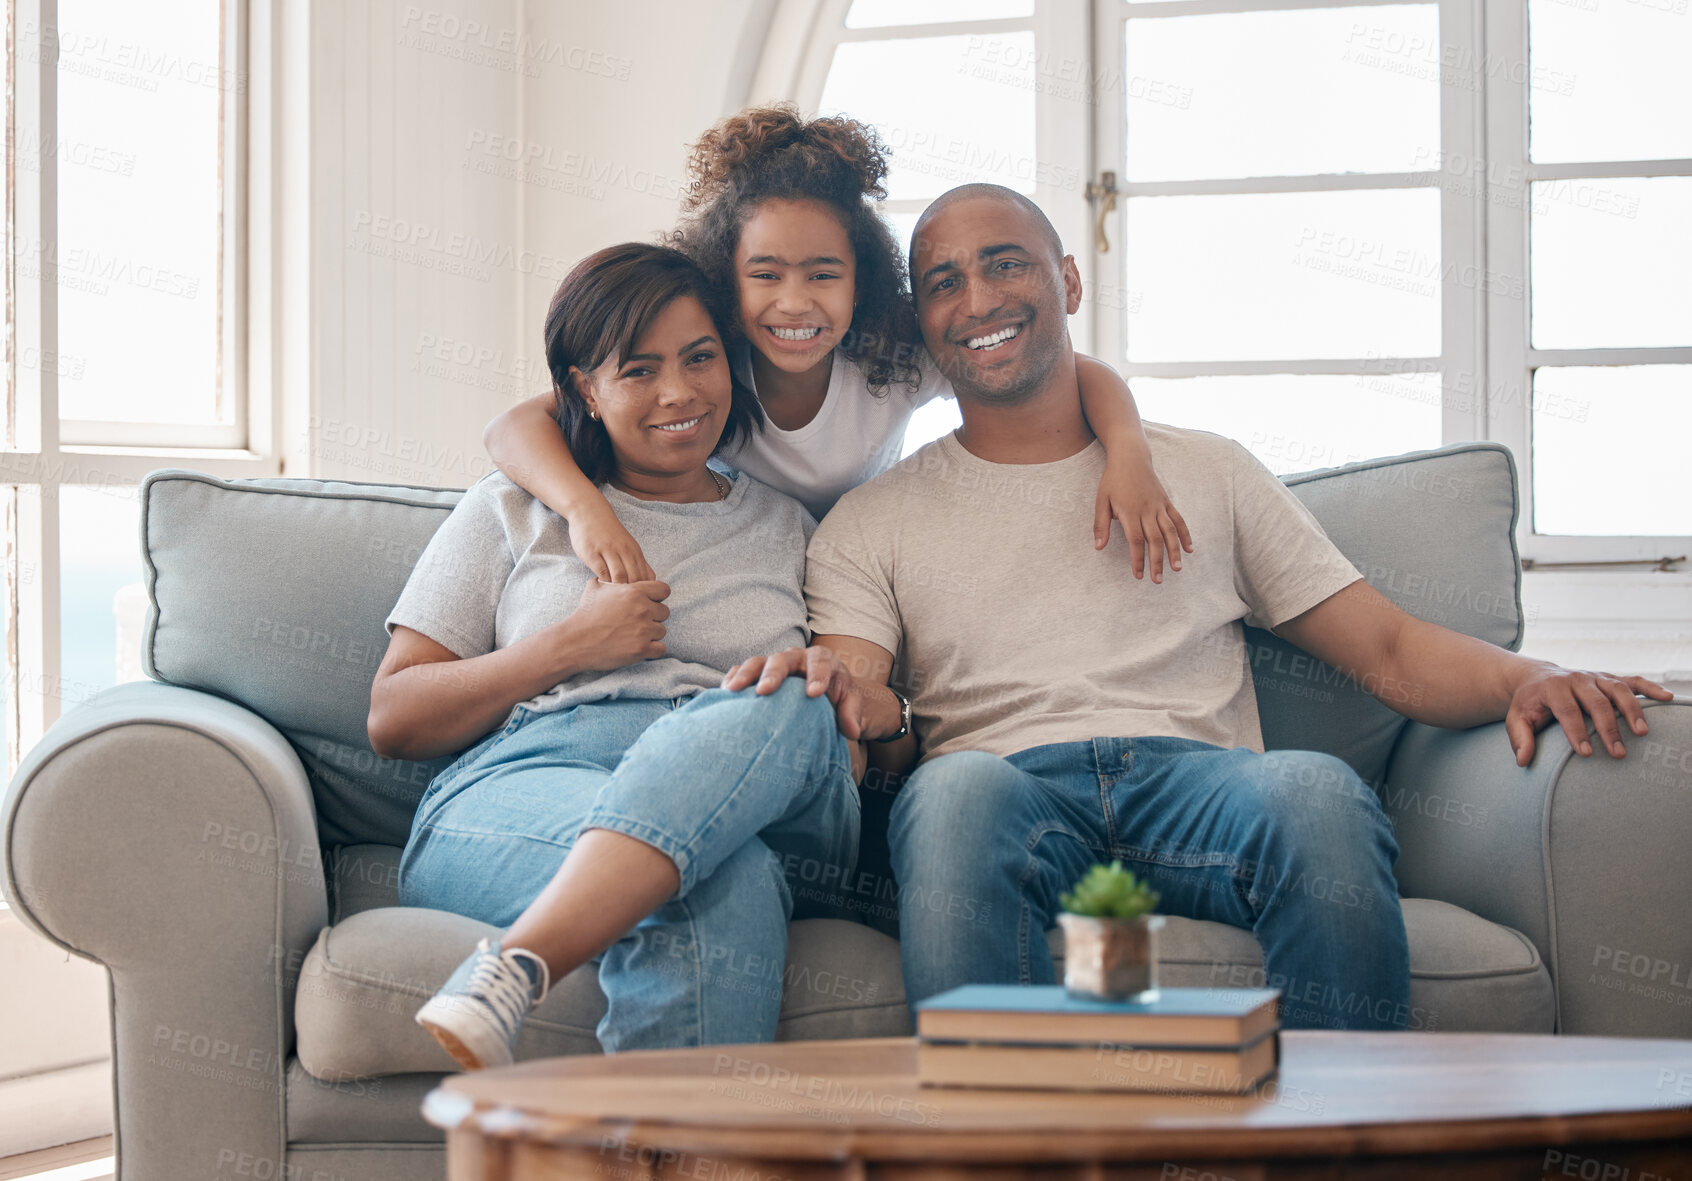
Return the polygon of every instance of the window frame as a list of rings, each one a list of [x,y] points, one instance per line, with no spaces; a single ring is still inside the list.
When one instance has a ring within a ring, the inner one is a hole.
[[[9,167],[13,206],[5,244],[12,334],[7,366],[6,436],[0,446],[0,502],[7,528],[5,588],[8,775],[60,714],[63,697],[59,488],[70,484],[134,489],[152,470],[183,465],[223,477],[275,476],[281,472],[277,354],[271,343],[280,303],[269,290],[276,248],[275,155],[281,146],[275,101],[269,93],[277,76],[280,16],[276,0],[222,0],[224,52],[244,81],[224,93],[223,240],[220,291],[222,370],[234,413],[233,426],[189,431],[149,424],[114,424],[122,429],[103,433],[95,423],[59,420],[59,380],[52,365],[20,366],[20,356],[57,357],[59,304],[51,267],[20,283],[16,242],[57,240],[58,161],[55,152],[40,152],[39,169],[32,173]],[[11,142],[57,143],[57,68],[45,35],[58,35],[58,0],[13,0],[10,6],[13,102]]]
[[[1096,170],[1114,166],[1120,179],[1118,206],[1111,224],[1112,239],[1126,242],[1130,201],[1137,197],[1440,188],[1440,242],[1442,259],[1478,253],[1482,235],[1483,196],[1443,184],[1440,169],[1389,173],[1335,173],[1180,181],[1133,182],[1126,179],[1125,146],[1130,131],[1122,102],[1099,103],[1095,137]],[[1100,354],[1112,358],[1125,378],[1283,375],[1385,375],[1416,372],[1477,373],[1482,324],[1478,292],[1460,283],[1460,269],[1441,268],[1440,355],[1187,362],[1131,362],[1127,358],[1123,318],[1108,307],[1096,307],[1093,330]],[[1171,0],[1159,3],[1129,3],[1124,0],[1094,0],[1093,51],[1119,76],[1127,76],[1125,21],[1186,16],[1310,9],[1397,6],[1414,0]],[[1435,8],[1443,40],[1450,41],[1448,30],[1457,32],[1462,61],[1472,63],[1460,85],[1443,70],[1440,94],[1440,162],[1456,151],[1474,159],[1480,121],[1474,76],[1479,74],[1477,0],[1425,0]],[[1442,398],[1441,441],[1483,437],[1484,409],[1474,399]],[[1131,260],[1125,260],[1104,279],[1132,291]]]
[[[1692,160],[1535,164],[1528,160],[1527,0],[1434,0],[1442,41],[1439,157],[1430,171],[1394,174],[1342,174],[1171,182],[1119,182],[1117,209],[1108,224],[1112,243],[1124,241],[1129,197],[1433,187],[1441,189],[1441,256],[1443,265],[1440,356],[1209,362],[1129,362],[1121,317],[1102,300],[1071,322],[1077,346],[1113,361],[1126,378],[1290,374],[1372,375],[1436,371],[1443,373],[1441,443],[1486,439],[1508,446],[1517,464],[1521,505],[1517,542],[1525,563],[1618,563],[1692,552],[1692,535],[1544,535],[1533,528],[1532,371],[1542,366],[1692,363],[1692,347],[1550,350],[1530,347],[1529,186],[1537,181],[1692,175]],[[802,109],[816,111],[838,43],[971,32],[1035,31],[1037,54],[1082,45],[1090,78],[1125,69],[1122,21],[1189,15],[1392,5],[1410,0],[1095,0],[1083,6],[1035,0],[1035,17],[849,29],[843,24],[852,0],[814,0],[785,7],[771,27],[753,94],[790,94]],[[1124,179],[1125,109],[1120,101],[1097,101],[1077,157],[1089,178],[1112,168]],[[1035,194],[1067,243],[1092,243],[1091,209],[1068,193]],[[1085,246],[1074,251],[1084,282],[1132,290],[1127,268]],[[1041,116],[1036,133],[1041,157],[1067,158],[1077,130]],[[1513,298],[1501,284],[1463,283],[1464,273],[1519,278],[1521,295]],[[927,201],[889,201],[888,213],[913,213]],[[1643,571],[1608,576],[1631,580]]]
[[[1512,302],[1492,295],[1487,302],[1486,384],[1489,418],[1486,437],[1507,445],[1517,461],[1523,503],[1517,542],[1527,563],[1592,562],[1633,562],[1692,552],[1692,535],[1603,536],[1542,534],[1535,531],[1531,396],[1533,371],[1540,367],[1692,363],[1692,347],[1537,349],[1531,344],[1530,187],[1534,182],[1629,177],[1692,176],[1692,159],[1536,164],[1529,159],[1529,109],[1528,0],[1486,3],[1484,35],[1494,77],[1485,80],[1488,159],[1484,186],[1494,195],[1488,204],[1487,264],[1498,272],[1523,277],[1524,299]]]

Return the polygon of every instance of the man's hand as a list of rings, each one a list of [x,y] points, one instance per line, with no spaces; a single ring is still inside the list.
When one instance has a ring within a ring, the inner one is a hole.
[[[1584,758],[1593,752],[1587,735],[1586,718],[1589,714],[1610,756],[1621,759],[1625,754],[1616,713],[1623,714],[1635,735],[1643,736],[1649,731],[1637,694],[1664,701],[1673,699],[1673,693],[1655,683],[1639,676],[1618,677],[1607,673],[1565,669],[1547,663],[1533,670],[1517,684],[1504,721],[1519,766],[1525,766],[1533,759],[1536,732],[1554,719],[1560,724],[1574,750]]]
[[[812,698],[826,694],[835,709],[841,735],[855,742],[860,740],[863,730],[863,699],[855,678],[832,649],[814,645],[807,648],[791,648],[770,656],[753,657],[732,668],[722,682],[722,688],[736,692],[756,682],[758,695],[767,695],[774,692],[788,676],[801,675],[806,678],[806,694]]]

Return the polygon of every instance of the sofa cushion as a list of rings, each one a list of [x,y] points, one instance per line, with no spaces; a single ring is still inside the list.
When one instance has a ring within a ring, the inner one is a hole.
[[[302,1066],[316,1078],[334,1081],[457,1069],[451,1058],[412,1019],[416,1010],[438,989],[480,938],[496,932],[493,926],[446,912],[419,908],[385,907],[361,911],[324,930],[299,969],[296,994],[297,1055]],[[791,923],[778,1040],[907,1035],[910,1031],[895,941],[864,926],[833,919],[812,919]],[[515,1052],[519,1060],[566,1054],[601,1052],[594,1031],[606,1008],[595,965],[589,963],[557,982],[523,1027]]]
[[[450,758],[424,764],[376,757],[365,729],[373,674],[388,646],[383,624],[424,546],[461,496],[461,492],[299,479],[223,480],[183,470],[150,474],[142,488],[142,540],[150,607],[143,657],[149,676],[231,698],[265,717],[293,743],[311,779],[322,844],[405,841],[417,803],[430,779]]]
[[[456,1069],[452,1061],[410,1018],[490,926],[445,912],[397,906],[398,848],[371,845],[334,850],[328,859],[332,919],[299,969],[296,993],[297,1054],[302,1067],[318,1079],[343,1080]],[[1517,932],[1435,899],[1404,899],[1403,906],[1411,954],[1411,1028],[1450,1031],[1552,1032],[1555,1009],[1549,975],[1533,945]],[[792,922],[778,1040],[908,1035],[910,1031],[896,941],[863,925],[831,919]],[[1250,932],[1216,923],[1169,917],[1161,939],[1162,980],[1171,986],[1259,987],[1264,983],[1261,951]],[[606,1006],[591,964],[559,981],[525,1027],[517,1047],[518,1059],[600,1051],[594,1029]],[[1061,930],[1047,933],[1061,976],[1063,951]]]
[[[1553,1033],[1556,1005],[1549,974],[1533,944],[1517,931],[1486,920],[1460,908],[1434,899],[1402,899],[1411,960],[1410,1029],[1428,1031]],[[1160,983],[1175,987],[1265,987],[1261,950],[1250,932],[1222,924],[1170,916],[1160,937]],[[1047,937],[1062,974],[1062,930],[1054,928]]]
[[[330,1082],[316,1078],[303,1068],[296,1057],[288,1060],[286,1079],[287,1136],[291,1145],[397,1143],[441,1144],[445,1139],[444,1130],[426,1122],[419,1114],[425,1097],[440,1082],[442,1074],[416,1074]],[[297,1181],[306,1181],[312,1173],[305,1171],[297,1175]],[[276,1181],[289,1181],[285,1174]]]
[[[1515,463],[1506,447],[1473,442],[1286,477],[1284,482],[1315,516],[1334,543],[1377,590],[1412,615],[1515,651],[1523,633],[1515,528],[1518,509]],[[1265,630],[1246,629],[1264,741],[1267,749],[1311,749],[1339,756],[1373,786],[1382,784],[1390,751],[1407,721],[1348,678]],[[1388,694],[1409,702],[1422,692],[1416,685],[1384,686]]]

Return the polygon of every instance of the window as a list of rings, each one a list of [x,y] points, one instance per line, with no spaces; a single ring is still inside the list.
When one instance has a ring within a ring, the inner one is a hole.
[[[1489,301],[1489,377],[1495,391],[1492,435],[1511,444],[1531,491],[1531,532],[1524,531],[1524,554],[1540,560],[1649,559],[1686,553],[1692,513],[1684,488],[1684,440],[1692,435],[1692,166],[1692,81],[1684,68],[1692,49],[1692,19],[1684,2],[1638,4],[1615,0],[1530,1],[1488,7],[1486,31],[1521,84],[1488,86],[1489,244],[1492,268],[1525,276],[1525,299]],[[1592,495],[1593,473],[1613,473],[1626,487],[1621,495]]]
[[[992,178],[1030,192],[1054,220],[1087,279],[1089,301],[1074,322],[1076,342],[1125,372],[1147,417],[1231,434],[1282,473],[1473,438],[1510,445],[1523,478],[1522,554],[1534,560],[1620,561],[1686,553],[1692,542],[1692,506],[1675,482],[1681,441],[1692,435],[1692,133],[1691,19],[1682,0],[1645,4],[1622,0],[1092,0],[1090,27],[1067,4],[857,3],[828,7],[795,93],[807,109],[848,112],[878,123],[895,152],[891,220],[906,232],[927,200],[953,182]],[[1101,223],[1109,250],[1097,250],[1085,183],[1109,171],[1119,178],[1115,209]],[[1626,472],[1626,498],[1590,495],[1592,471]],[[912,448],[956,422],[939,406],[908,437]],[[935,99],[926,87],[969,88],[969,96]]]
[[[113,0],[12,0],[5,94],[15,156],[9,202],[8,329],[12,343],[0,485],[6,521],[6,723],[9,771],[63,709],[120,680],[139,677],[139,630],[143,614],[136,492],[141,478],[156,467],[189,466],[224,475],[276,474],[269,381],[249,360],[248,250],[266,248],[266,226],[247,215],[252,139],[247,122],[256,44],[262,77],[269,36],[251,27],[247,0],[200,0],[161,6]]]
[[[809,48],[809,68],[798,84],[800,106],[823,113],[846,113],[877,128],[891,152],[885,213],[900,241],[908,242],[918,216],[931,199],[958,184],[980,181],[999,183],[1028,194],[1047,210],[1066,239],[1086,233],[1087,138],[1084,11],[1080,4],[1054,4],[1046,0],[853,0],[835,5]],[[924,406],[907,431],[906,452],[958,425],[956,405],[948,401]]]
[[[1277,472],[1296,471],[1439,444],[1444,437],[1474,437],[1472,416],[1448,424],[1440,389],[1445,374],[1474,368],[1473,291],[1447,262],[1475,241],[1470,203],[1438,185],[1441,153],[1472,147],[1446,140],[1474,122],[1474,91],[1441,84],[1441,20],[1463,15],[1463,4],[1313,5],[1279,9],[1248,1],[1207,4],[1098,2],[1095,6],[1096,53],[1120,75],[1166,97],[1155,104],[1101,96],[1095,147],[1101,165],[1124,178],[1117,222],[1124,247],[1110,265],[1131,298],[1097,325],[1101,355],[1121,362],[1147,417],[1234,435]]]

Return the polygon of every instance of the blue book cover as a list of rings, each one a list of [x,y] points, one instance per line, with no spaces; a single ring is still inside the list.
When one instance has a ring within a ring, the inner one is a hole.
[[[1109,1001],[1072,995],[1063,986],[979,985],[960,986],[917,1003],[916,1010],[994,1012],[1010,1015],[1039,1014],[1090,1016],[1136,1015],[1161,1016],[1240,1018],[1280,996],[1279,989],[1162,988],[1154,1001]]]

